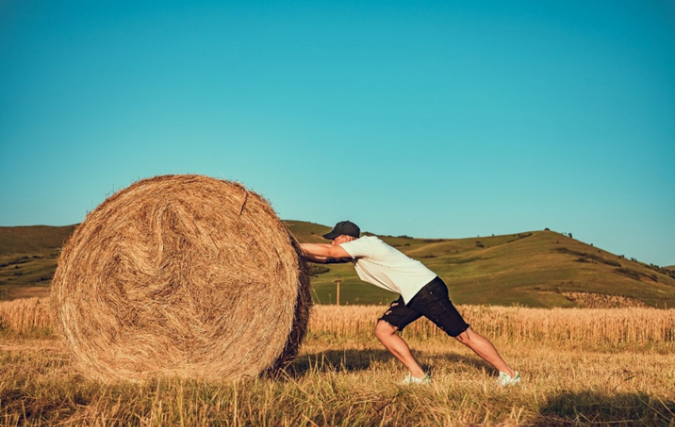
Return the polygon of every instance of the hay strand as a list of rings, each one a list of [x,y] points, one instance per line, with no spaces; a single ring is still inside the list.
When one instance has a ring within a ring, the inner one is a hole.
[[[237,380],[279,368],[293,358],[305,333],[310,307],[309,278],[297,243],[265,200],[237,183],[195,175],[166,175],[140,181],[113,195],[91,212],[64,246],[52,284],[51,298],[56,330],[63,336],[80,371],[89,377],[105,381],[142,380],[158,376],[174,376],[216,380]]]

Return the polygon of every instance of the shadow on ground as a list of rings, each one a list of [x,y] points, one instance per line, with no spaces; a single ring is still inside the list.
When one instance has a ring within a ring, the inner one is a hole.
[[[567,391],[549,399],[540,410],[540,416],[530,425],[534,427],[555,426],[581,426],[600,425],[623,426],[675,426],[675,402],[671,400],[662,400],[658,398],[641,392],[612,394],[597,393],[590,391],[575,392]]]
[[[372,364],[383,363],[388,363],[395,359],[387,350],[374,350],[370,349],[362,350],[348,349],[350,350],[332,350],[299,356],[285,369],[285,374],[293,378],[301,378],[309,373],[334,371],[341,372],[348,372],[368,370]],[[416,358],[429,362],[421,367],[432,370],[437,361],[459,363],[492,373],[496,375],[496,371],[487,363],[476,357],[455,354],[433,355],[427,355],[423,352],[415,352]]]

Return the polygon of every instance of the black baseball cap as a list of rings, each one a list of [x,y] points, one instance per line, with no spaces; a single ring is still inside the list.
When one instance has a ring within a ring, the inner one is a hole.
[[[349,221],[343,221],[337,223],[331,232],[323,235],[324,238],[331,240],[336,238],[341,235],[345,235],[352,236],[358,238],[360,237],[360,231],[359,227],[355,224]]]

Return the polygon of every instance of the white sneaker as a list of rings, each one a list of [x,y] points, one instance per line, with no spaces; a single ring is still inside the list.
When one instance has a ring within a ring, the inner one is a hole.
[[[512,377],[507,374],[503,372],[500,372],[496,382],[497,385],[502,387],[511,386],[521,383],[521,379],[519,374],[516,370],[514,378]]]
[[[428,373],[422,378],[418,378],[414,377],[411,373],[408,373],[408,374],[404,380],[399,383],[401,385],[416,385],[414,384],[430,385],[431,379],[430,375]]]

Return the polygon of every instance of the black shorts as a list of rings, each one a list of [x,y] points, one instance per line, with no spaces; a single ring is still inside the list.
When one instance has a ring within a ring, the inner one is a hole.
[[[409,324],[421,317],[425,316],[450,336],[455,337],[461,334],[469,327],[450,300],[447,287],[438,276],[424,287],[405,305],[402,297],[391,303],[390,307],[379,320],[384,320],[401,331]]]

